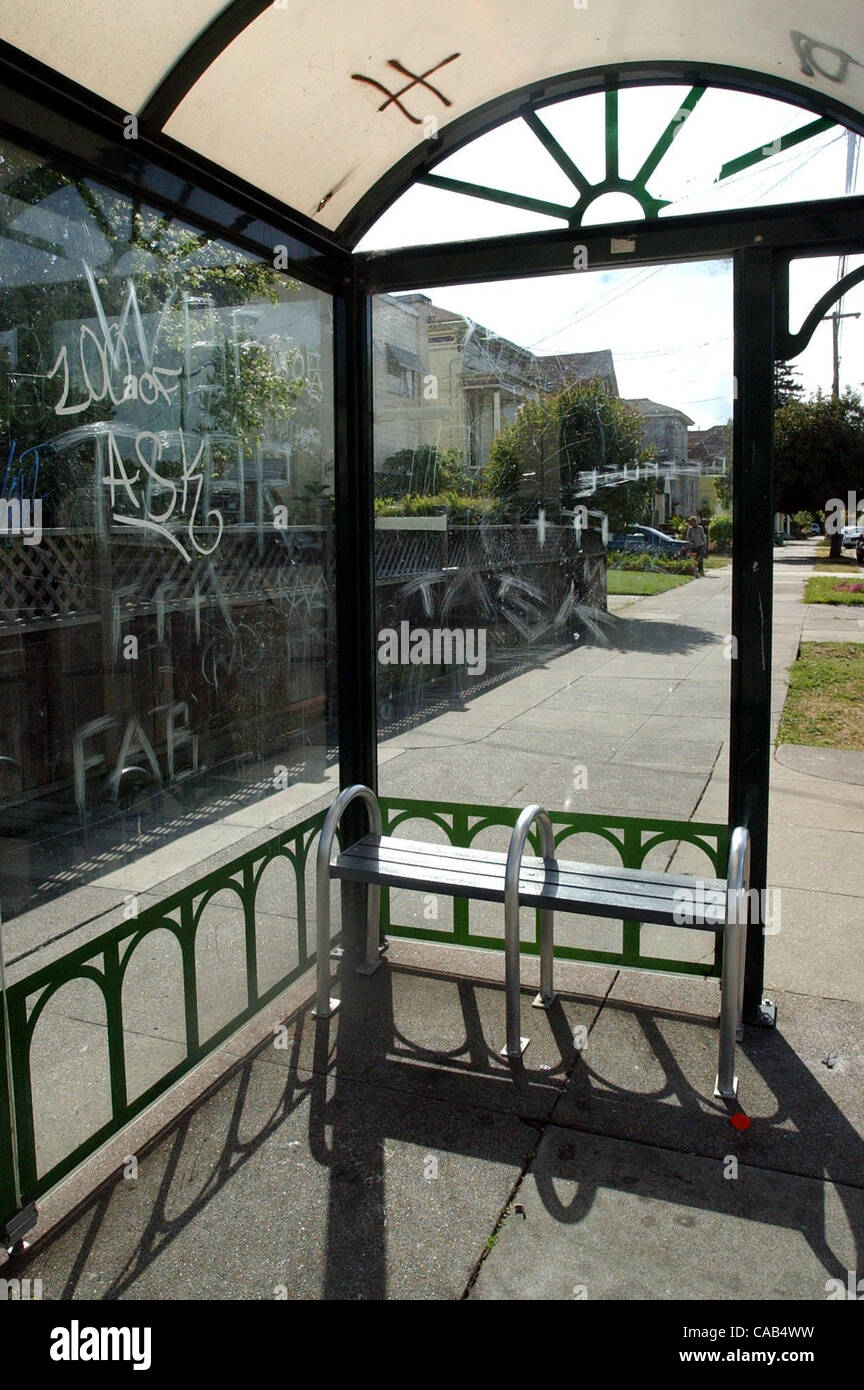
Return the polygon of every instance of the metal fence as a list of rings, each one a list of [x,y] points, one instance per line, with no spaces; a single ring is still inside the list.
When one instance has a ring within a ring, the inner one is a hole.
[[[729,842],[728,826],[722,824],[584,814],[550,811],[557,849],[579,835],[592,835],[611,845],[623,868],[640,869],[654,850],[667,845],[670,853],[681,843],[695,846],[707,855],[706,877],[726,877]],[[423,820],[438,828],[453,847],[468,848],[484,833],[497,826],[509,831],[505,845],[520,813],[517,808],[381,797],[383,834],[396,834],[407,821]],[[620,951],[571,946],[555,942],[556,958],[706,977],[719,976],[722,962],[722,935],[716,934],[714,959],[709,963],[642,953],[642,923],[624,921]],[[451,929],[400,924],[391,919],[391,890],[382,887],[381,906],[381,933],[456,946],[503,950],[504,938],[472,928],[472,918],[489,905],[462,898],[454,899]],[[526,955],[540,954],[539,912],[533,938],[522,940],[521,951]],[[541,853],[535,831],[532,853]]]

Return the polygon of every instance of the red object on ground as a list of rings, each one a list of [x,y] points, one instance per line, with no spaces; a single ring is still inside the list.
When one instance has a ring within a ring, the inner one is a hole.
[[[736,1129],[740,1131],[748,1129],[751,1125],[751,1120],[745,1113],[735,1113],[730,1118],[730,1124]]]

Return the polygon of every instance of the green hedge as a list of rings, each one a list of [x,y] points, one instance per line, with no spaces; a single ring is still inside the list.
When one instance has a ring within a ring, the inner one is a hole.
[[[451,490],[433,495],[410,493],[397,498],[379,498],[375,500],[375,516],[424,516],[445,514],[459,524],[472,524],[495,520],[500,509],[495,499],[463,495]]]
[[[642,572],[649,571],[691,576],[695,571],[695,562],[691,559],[682,559],[645,552],[626,552],[610,549],[607,553],[607,564],[609,569]]]
[[[717,552],[728,553],[732,546],[733,532],[732,515],[728,512],[722,512],[712,516],[709,522],[708,529],[709,540]]]

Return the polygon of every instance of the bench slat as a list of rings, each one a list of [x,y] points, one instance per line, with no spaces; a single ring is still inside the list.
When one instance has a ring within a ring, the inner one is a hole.
[[[356,843],[348,853],[377,849],[382,862],[418,867],[425,864],[435,867],[444,867],[457,873],[461,871],[503,873],[507,854],[487,849],[473,849],[413,841],[392,837],[368,835]],[[692,891],[700,884],[706,894],[716,893],[725,895],[726,883],[722,879],[669,874],[659,870],[642,870],[557,859],[560,877],[574,883],[578,880],[601,890],[626,885],[627,890],[665,898],[678,886]],[[538,857],[525,855],[522,861],[522,874],[527,877],[544,875],[544,861]]]
[[[666,876],[642,870],[619,870],[559,860],[554,870],[547,872],[542,859],[525,857],[520,875],[519,896],[523,905],[664,925],[719,931],[725,923],[726,884],[721,880]],[[367,836],[339,855],[331,869],[333,877],[498,902],[503,901],[506,855],[492,851],[473,851],[385,837]],[[675,922],[675,914],[681,912],[682,900],[675,897],[675,888],[687,888],[692,894],[692,920]]]

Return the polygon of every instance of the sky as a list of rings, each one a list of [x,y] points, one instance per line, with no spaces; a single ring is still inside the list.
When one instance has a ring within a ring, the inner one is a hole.
[[[620,393],[626,398],[644,396],[681,409],[701,428],[727,420],[732,414],[732,270],[730,262],[714,261],[592,272],[482,285],[421,287],[438,304],[461,313],[501,335],[541,353],[613,350]],[[766,98],[711,88],[688,116],[678,116],[679,133],[647,185],[652,195],[671,200],[665,215],[802,201],[843,195],[850,178],[847,133],[836,126],[737,175],[717,181],[723,163],[813,121],[813,113]],[[360,245],[364,250],[560,228],[560,220],[417,184],[383,215]],[[574,188],[524,122],[515,119],[442,161],[435,172],[569,206],[575,201]],[[632,178],[670,119],[680,112],[689,87],[633,88],[619,93],[620,171]],[[571,100],[543,110],[543,120],[591,183],[603,178],[604,100],[601,94]],[[794,262],[790,281],[790,321],[795,330],[820,295],[839,277],[837,257]],[[840,386],[861,389],[864,382],[864,288],[861,284],[844,297],[842,312],[862,314],[842,321]],[[794,363],[806,392],[831,389],[833,366],[831,323],[819,325],[809,348]],[[586,224],[640,217],[639,206],[623,194],[602,196],[587,211]],[[864,192],[864,170],[855,167],[850,189]],[[850,259],[847,270],[864,262],[860,257]]]

